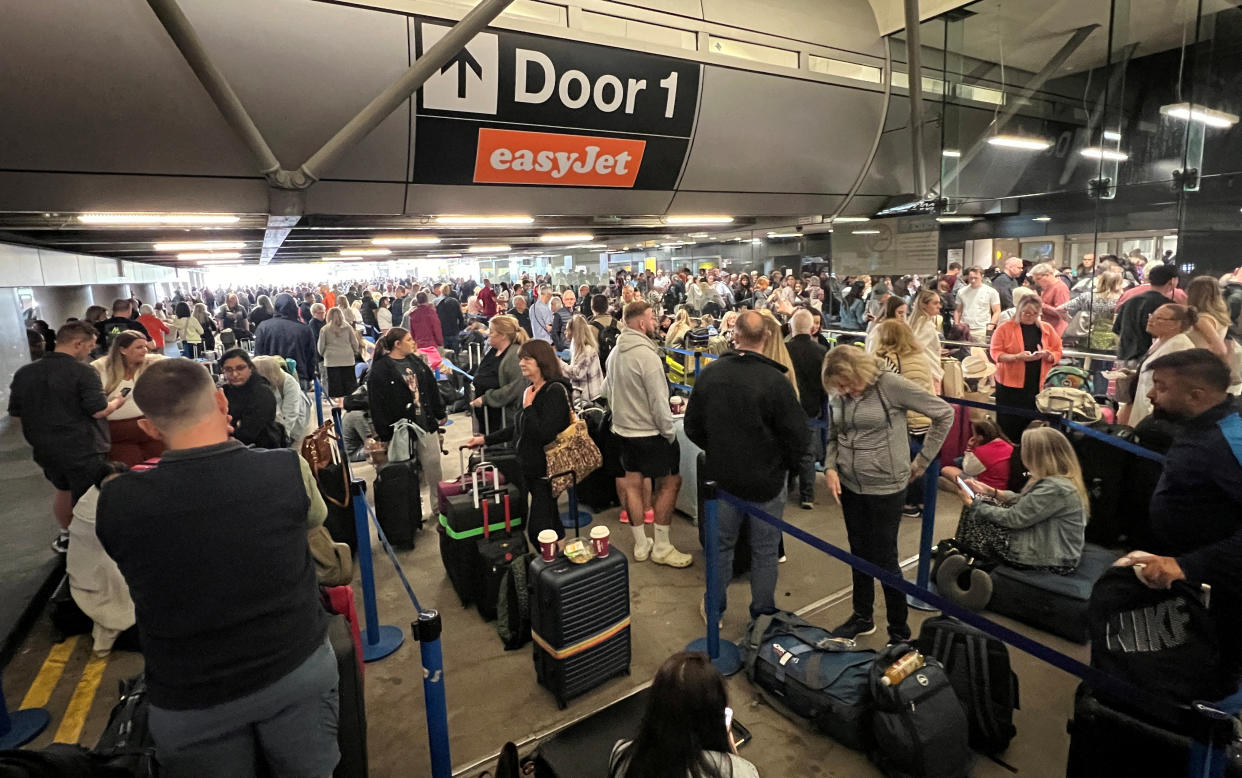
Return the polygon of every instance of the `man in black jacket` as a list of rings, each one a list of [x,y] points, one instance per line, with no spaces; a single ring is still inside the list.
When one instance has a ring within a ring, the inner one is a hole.
[[[338,675],[306,533],[326,518],[326,509],[307,464],[294,450],[253,450],[230,438],[228,404],[204,367],[184,359],[166,359],[147,367],[136,383],[132,397],[145,416],[138,424],[168,446],[158,466],[111,479],[100,491],[96,524],[99,540],[121,570],[133,595],[151,702],[149,720],[162,776],[253,775],[257,760],[281,775],[328,776],[337,764]],[[188,486],[214,483],[209,511],[200,499],[187,499]]]
[[[782,365],[761,355],[766,335],[762,314],[746,310],[737,318],[734,349],[708,365],[698,378],[685,415],[685,432],[690,439],[706,452],[704,480],[715,480],[720,488],[778,518],[783,513],[787,472],[796,468],[810,436],[805,414]],[[732,571],[733,552],[743,521],[748,521],[752,556],[750,617],[777,611],[774,599],[781,531],[766,522],[746,516],[732,504],[722,500],[717,504],[720,533],[717,570]],[[725,612],[727,575],[720,576],[718,598],[721,613]]]
[[[97,341],[98,348],[101,353],[106,353],[118,334],[127,330],[140,331],[148,340],[150,335],[145,326],[134,318],[134,308],[131,299],[119,298],[113,302],[111,318],[98,322],[95,326],[98,332]]]
[[[444,348],[453,351],[457,351],[460,333],[464,330],[466,323],[460,300],[452,294],[451,287],[445,285],[443,289],[444,295],[435,305],[436,313],[439,318],[444,341]]]
[[[808,419],[822,419],[826,399],[821,378],[821,370],[827,349],[816,341],[810,333],[814,325],[814,314],[806,309],[798,309],[791,318],[790,323],[793,334],[786,344],[794,369],[801,406]],[[818,452],[818,427],[811,434],[796,471],[799,483],[801,509],[809,510],[814,508],[815,457]]]
[[[1153,588],[1167,588],[1176,580],[1186,580],[1196,585],[1206,583],[1212,586],[1211,611],[1222,638],[1222,653],[1235,682],[1242,669],[1242,533],[1242,421],[1236,399],[1229,395],[1230,371],[1221,361],[1206,349],[1191,349],[1166,355],[1150,363],[1154,384],[1149,396],[1156,415],[1178,422],[1180,430],[1167,454],[1165,466],[1150,503],[1150,519],[1156,554],[1134,550],[1117,562],[1121,565],[1143,565],[1138,577]]]
[[[1112,331],[1119,335],[1117,358],[1134,366],[1145,356],[1152,343],[1152,336],[1146,330],[1147,318],[1160,306],[1171,302],[1178,285],[1178,271],[1174,266],[1162,265],[1152,268],[1148,275],[1150,290],[1125,301],[1117,310]]]
[[[317,374],[318,362],[317,344],[310,326],[299,321],[298,305],[292,296],[282,292],[274,299],[276,312],[272,318],[261,322],[255,332],[254,355],[272,355],[294,359],[297,364],[298,373],[305,385],[309,384]]]

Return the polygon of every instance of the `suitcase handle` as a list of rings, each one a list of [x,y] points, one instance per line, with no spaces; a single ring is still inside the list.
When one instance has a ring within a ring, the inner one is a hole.
[[[511,521],[511,516],[510,495],[508,491],[505,492],[503,501],[504,507],[504,523],[506,532],[512,532]]]
[[[488,505],[490,504],[485,499],[482,504],[482,520],[483,518],[482,526],[484,539],[490,539],[490,523]]]

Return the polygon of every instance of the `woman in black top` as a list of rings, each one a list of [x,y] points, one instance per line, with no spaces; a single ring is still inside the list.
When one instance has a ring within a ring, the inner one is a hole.
[[[229,293],[225,303],[220,309],[217,316],[220,321],[220,330],[231,330],[237,340],[248,337],[249,325],[245,308],[239,303],[238,296],[234,293]]]
[[[753,308],[754,300],[753,290],[750,275],[747,273],[741,273],[738,279],[738,283],[733,290],[734,295],[735,309],[740,310]]]
[[[377,343],[377,351],[367,376],[366,382],[371,414],[378,438],[383,441],[391,441],[394,423],[400,419],[409,419],[426,431],[434,433],[446,419],[445,407],[432,371],[424,361],[416,356],[417,345],[409,331],[399,327],[392,327]]]
[[[532,543],[536,543],[539,532],[545,529],[553,529],[559,538],[564,537],[564,531],[550,483],[547,478],[547,463],[543,448],[554,441],[557,435],[569,426],[571,416],[570,399],[572,389],[568,381],[562,377],[560,360],[547,342],[531,339],[520,347],[518,354],[521,371],[530,384],[523,394],[522,405],[514,424],[485,436],[475,436],[467,444],[473,447],[508,442],[516,439],[524,490],[529,500],[527,531]]]
[[[275,308],[270,298],[266,295],[259,295],[256,305],[249,315],[250,328],[252,332],[257,331],[258,326],[263,322],[274,317],[275,313]]]
[[[268,381],[257,372],[248,352],[243,349],[231,349],[223,354],[219,363],[225,382],[223,389],[229,404],[229,411],[234,427],[234,437],[243,443],[260,448],[277,449],[285,446],[283,430],[276,421],[276,399]]]

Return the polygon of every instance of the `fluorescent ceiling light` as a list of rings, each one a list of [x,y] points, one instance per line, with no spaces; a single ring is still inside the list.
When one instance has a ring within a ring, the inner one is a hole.
[[[945,149],[942,152],[942,157],[949,158],[960,158],[962,155],[960,151],[961,150]]]
[[[529,225],[534,223],[534,217],[519,215],[509,215],[507,216],[442,216],[436,217],[435,222],[439,225],[469,227],[482,227],[520,225]]]
[[[709,234],[705,232],[697,232],[693,233],[689,233],[686,237],[693,238],[705,238],[709,237]]]
[[[1041,216],[1039,217],[1035,217],[1031,220],[1038,222],[1050,222],[1053,218],[1046,216]]]
[[[1128,155],[1122,152],[1094,147],[1088,147],[1080,150],[1080,154],[1085,157],[1091,159],[1100,159],[1119,162],[1128,160]]]
[[[212,250],[222,249],[226,250],[241,249],[245,247],[245,243],[241,241],[193,241],[191,242],[171,242],[154,244],[154,250],[159,251],[179,251]]]
[[[475,246],[471,246],[466,250],[470,253],[496,253],[507,252],[511,250],[511,246],[507,245],[477,245]]]
[[[1112,130],[1105,130],[1102,135],[1103,140],[1110,141],[1120,141],[1122,137],[1120,132]]]
[[[339,250],[339,256],[385,256],[393,254],[391,249],[385,248],[350,248]]]
[[[371,244],[379,246],[423,246],[438,245],[442,240],[438,237],[434,236],[396,236],[392,237],[379,237],[372,239]]]
[[[1230,128],[1239,121],[1239,116],[1232,114],[1188,103],[1179,103],[1160,107],[1160,114],[1185,121],[1196,121],[1213,128]]]
[[[695,224],[728,224],[734,222],[734,217],[723,215],[696,215],[684,216],[668,216],[663,219],[665,223],[674,225]]]
[[[197,265],[201,266],[218,265],[237,265],[244,264],[244,260],[215,259],[217,260],[208,260],[198,261]]]
[[[751,243],[755,245],[762,245],[764,242],[764,240],[760,238],[756,238],[751,240]]]
[[[856,230],[852,231],[852,234],[857,235],[867,235],[880,234],[880,230],[870,229],[863,229],[861,230]]]
[[[211,259],[224,260],[235,260],[241,258],[240,252],[188,252],[177,254],[177,260],[207,260]]]
[[[1044,139],[1027,136],[1015,135],[996,135],[989,138],[987,142],[991,145],[1005,148],[1028,151],[1042,151],[1051,147],[1052,143]]]
[[[870,221],[870,217],[839,216],[834,218],[830,221],[834,224],[855,223],[866,222]]]
[[[433,254],[427,255],[422,258],[431,259],[458,259],[462,257],[462,255],[458,253],[456,254]]]
[[[773,238],[792,238],[801,237],[801,233],[794,232],[790,233],[768,232],[766,237]]]
[[[967,223],[975,221],[975,217],[967,216],[945,216],[941,217],[937,217],[936,221],[940,223]]]
[[[88,213],[77,216],[78,221],[85,224],[110,225],[219,225],[234,224],[240,221],[240,217],[222,214],[193,214],[115,213]]]
[[[579,244],[568,246],[571,249],[602,249],[607,248],[607,244],[599,243],[590,243],[586,244]]]
[[[592,241],[594,237],[591,233],[550,233],[539,236],[542,243],[588,243]]]

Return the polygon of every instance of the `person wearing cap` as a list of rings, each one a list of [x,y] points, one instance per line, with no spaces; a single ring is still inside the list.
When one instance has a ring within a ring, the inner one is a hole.
[[[865,320],[867,321],[867,332],[871,331],[877,322],[883,319],[886,305],[891,293],[887,284],[879,280],[872,288],[870,299],[866,306]]]

